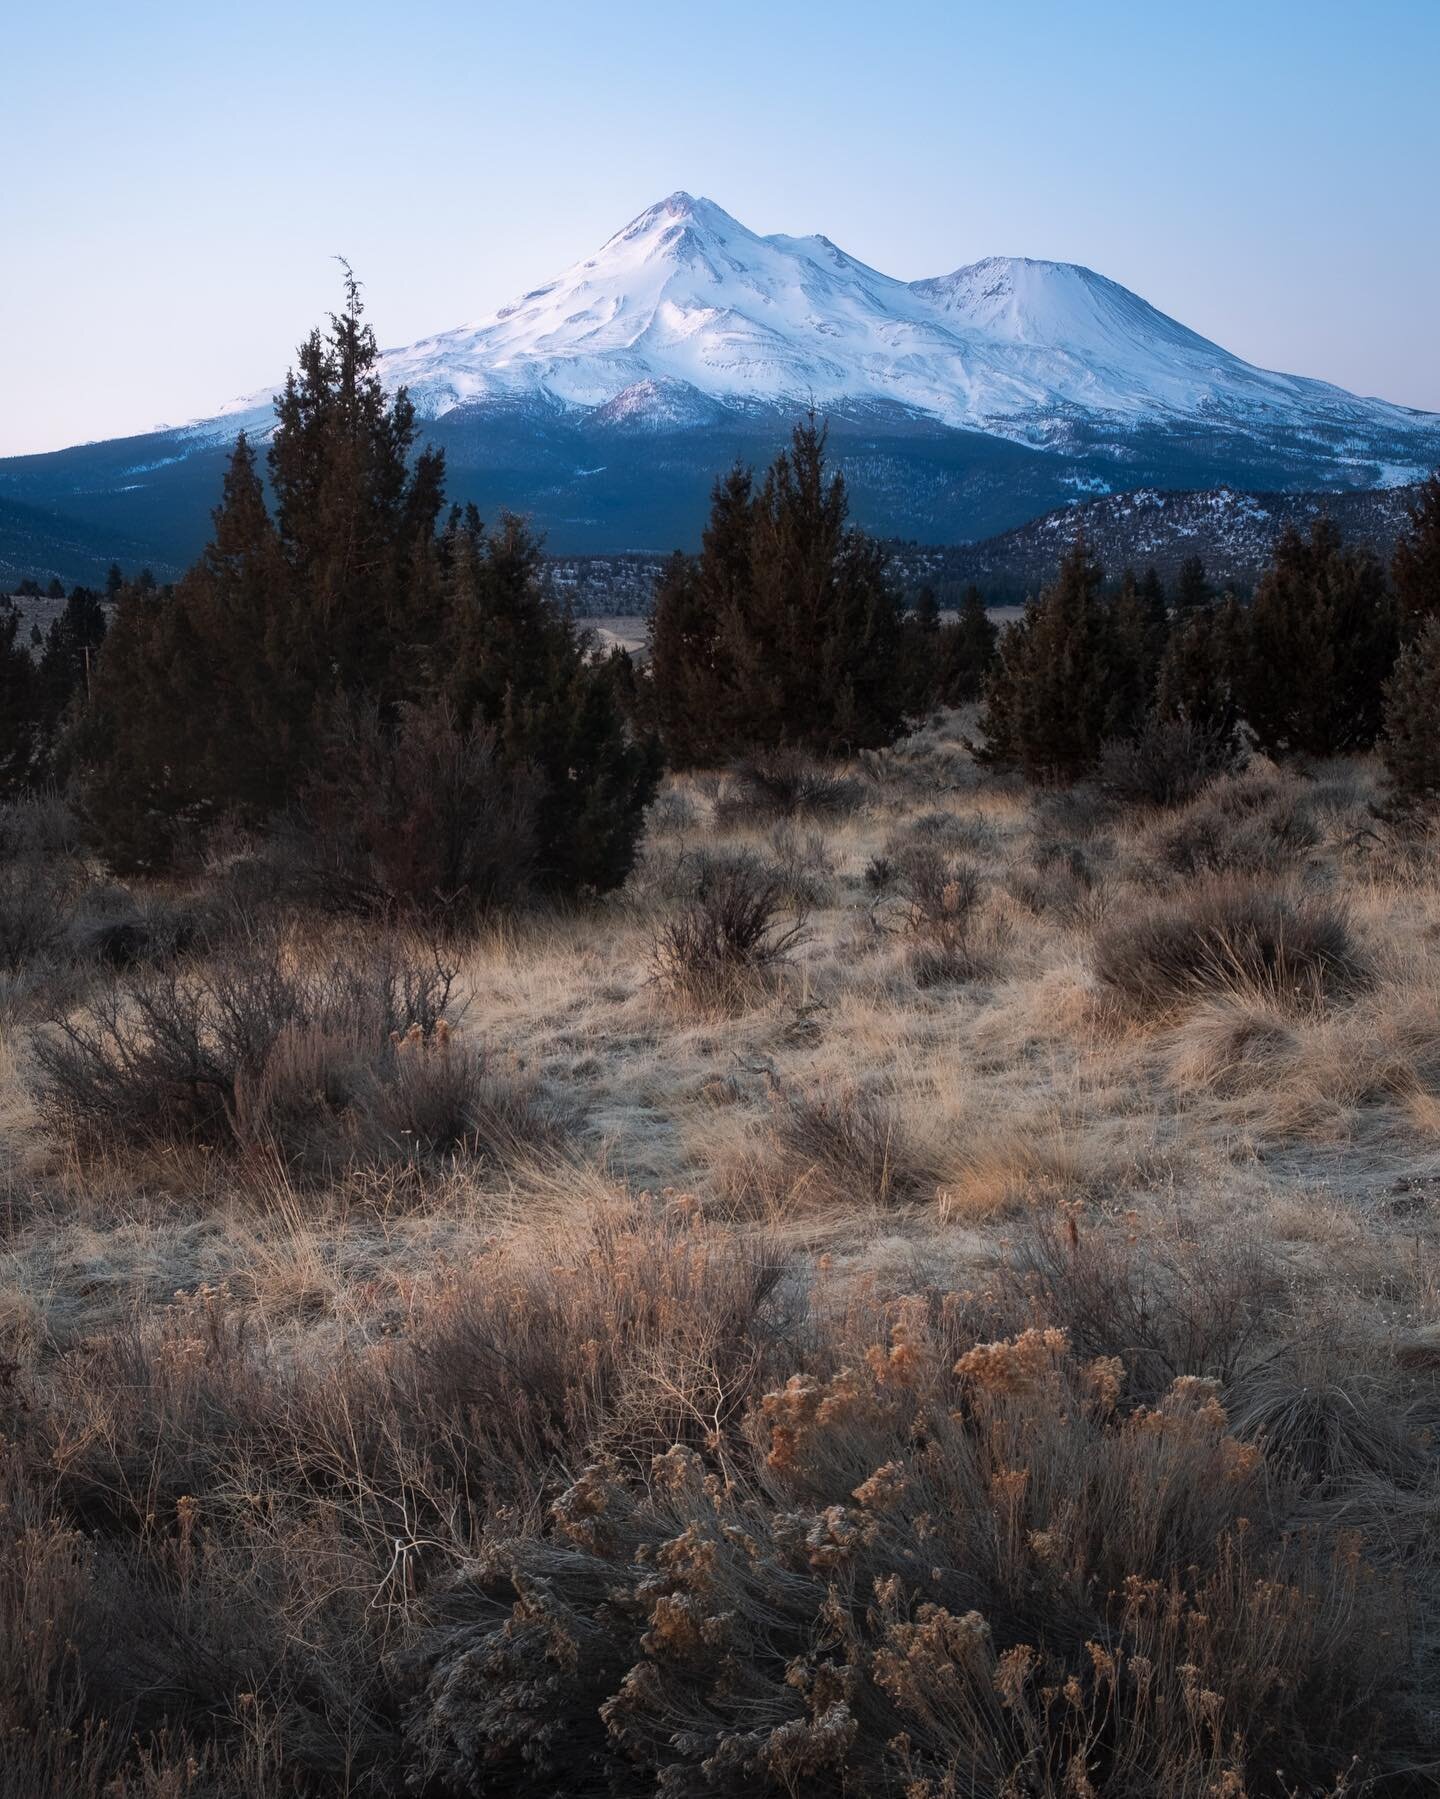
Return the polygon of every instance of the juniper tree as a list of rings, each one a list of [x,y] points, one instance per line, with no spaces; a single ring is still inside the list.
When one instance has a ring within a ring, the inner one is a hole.
[[[713,764],[734,753],[746,738],[733,660],[722,642],[722,620],[743,621],[748,603],[754,481],[750,470],[737,464],[715,483],[698,558],[678,552],[668,561],[657,586],[649,631],[649,683],[654,713],[668,762],[679,768]]]
[[[539,543],[516,517],[504,517],[495,533],[486,533],[472,507],[451,523],[447,547],[447,613],[440,639],[449,676],[443,687],[460,729],[492,728],[502,760],[538,774],[536,873],[541,884],[555,890],[608,889],[621,883],[630,869],[645,809],[653,795],[659,772],[658,748],[631,732],[610,670],[594,658],[591,641],[576,631],[572,619],[542,590]]]
[[[405,658],[412,646],[416,586],[429,587],[429,553],[443,504],[444,453],[427,447],[411,462],[416,433],[415,411],[403,387],[388,399],[379,378],[377,340],[364,320],[359,284],[346,265],[344,309],[304,341],[276,405],[276,425],[268,459],[278,538],[292,592],[278,648],[294,673],[297,701],[309,707],[330,691],[369,692],[389,702],[403,697]]]
[[[113,868],[126,873],[163,867],[173,860],[182,842],[211,822],[217,813],[216,797],[205,788],[209,718],[196,702],[196,674],[202,656],[187,611],[172,597],[151,592],[136,585],[120,592],[95,672],[88,704],[60,746],[60,772],[77,771],[77,795]]]
[[[1240,693],[1246,670],[1246,618],[1232,594],[1219,606],[1207,606],[1174,621],[1157,676],[1155,707],[1159,717],[1188,723],[1222,743],[1234,746],[1241,716]]]
[[[938,669],[936,693],[939,703],[950,706],[959,706],[977,699],[982,692],[995,662],[999,631],[989,616],[979,589],[971,583],[964,592],[958,617],[941,627],[935,647]]]
[[[12,609],[0,614],[0,801],[12,799],[30,785],[38,763],[38,729],[35,666],[29,651],[18,641],[20,614]]]
[[[933,588],[927,584],[920,589],[912,606],[902,620],[902,681],[907,711],[917,716],[923,715],[940,701],[941,679],[940,653],[941,623],[938,601]]]
[[[1104,573],[1092,560],[1083,528],[1077,532],[1054,581],[1027,605],[1024,616],[1001,635],[997,665],[987,689],[981,760],[996,766],[1019,768],[1033,780],[1069,782],[1093,768],[1108,732],[1111,634],[1100,590]]]
[[[1174,609],[1177,615],[1184,615],[1207,606],[1214,596],[1203,561],[1197,554],[1188,558],[1183,562],[1178,572],[1174,594]]]
[[[1152,705],[1169,627],[1163,612],[1163,599],[1158,617],[1151,597],[1143,594],[1133,569],[1125,569],[1120,586],[1108,605],[1108,645],[1109,683],[1106,725],[1108,736],[1131,736],[1138,730]]]
[[[1399,611],[1401,632],[1407,639],[1417,636],[1430,618],[1440,617],[1440,471],[1435,472],[1421,485],[1415,502],[1409,510],[1409,526],[1398,538],[1391,566],[1391,580]]]
[[[843,478],[827,469],[825,432],[812,418],[795,429],[790,447],[778,456],[757,488],[745,470],[736,469],[716,487],[702,550],[689,572],[673,563],[659,594],[652,635],[655,702],[670,753],[676,760],[721,759],[750,750],[795,745],[826,753],[891,743],[904,726],[905,703],[901,616],[881,545],[848,524],[848,499]]]
[[[1250,614],[1242,698],[1245,717],[1266,751],[1328,756],[1371,746],[1381,726],[1382,688],[1399,649],[1396,610],[1379,563],[1368,552],[1346,549],[1334,522],[1323,515],[1314,522],[1308,541],[1293,525],[1286,528],[1257,587]]]
[[[50,623],[37,671],[38,702],[41,728],[47,739],[53,737],[72,699],[88,687],[92,663],[108,628],[105,611],[98,595],[84,586],[73,587],[62,613]]]
[[[1395,796],[1404,804],[1433,804],[1440,799],[1440,616],[1432,616],[1401,653],[1384,691],[1383,727],[1379,745],[1381,758]]]
[[[536,792],[536,858],[541,876],[555,889],[604,888],[624,879],[656,775],[654,752],[629,731],[612,672],[594,662],[590,645],[540,591],[537,544],[512,520],[488,537],[472,508],[436,533],[443,506],[443,462],[437,451],[414,452],[415,415],[403,391],[387,399],[378,377],[375,338],[362,322],[358,289],[347,269],[345,310],[308,338],[279,402],[269,464],[275,506],[272,516],[252,450],[242,436],[230,460],[209,546],[174,589],[152,595],[141,580],[121,594],[89,710],[71,745],[84,799],[113,861],[125,867],[157,866],[221,814],[236,813],[262,826],[289,807],[325,797],[339,842],[334,796],[357,788],[334,775],[346,742],[364,741],[368,758],[400,758],[384,785],[393,799],[422,766],[494,770],[500,786]],[[440,739],[454,721],[455,759]],[[336,721],[365,721],[359,736]]]

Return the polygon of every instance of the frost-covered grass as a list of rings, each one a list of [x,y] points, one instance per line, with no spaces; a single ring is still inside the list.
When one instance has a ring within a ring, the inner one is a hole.
[[[1425,1793],[1434,1785],[1440,1410],[1440,858],[1435,841],[1377,830],[1368,762],[1291,773],[1260,762],[1172,813],[1115,812],[1090,793],[1039,795],[979,773],[949,717],[892,751],[829,774],[847,799],[779,821],[721,774],[670,781],[631,883],[602,908],[500,921],[463,944],[233,908],[239,885],[117,893],[57,826],[25,839],[50,872],[55,929],[15,912],[15,964],[0,985],[0,1791],[34,1796],[424,1792],[1157,1795]],[[757,876],[788,945],[716,996],[675,978],[675,921],[738,866]],[[1175,943],[1218,911],[1250,936],[1175,960]],[[59,1019],[99,1048],[53,1087]],[[216,1006],[250,1022],[236,1058],[220,1059]],[[1300,919],[1308,963],[1261,952]],[[1164,972],[1163,1003],[1136,1003],[1127,980]]]

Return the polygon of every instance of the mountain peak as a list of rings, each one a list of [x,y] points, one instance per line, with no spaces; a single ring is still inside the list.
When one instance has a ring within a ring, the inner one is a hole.
[[[422,416],[437,418],[456,408],[529,405],[610,423],[678,429],[701,416],[813,404],[825,411],[911,419],[1061,450],[1079,430],[1117,437],[1148,428],[1222,428],[1265,440],[1281,430],[1338,445],[1416,428],[1401,412],[1318,383],[1266,373],[1200,337],[1126,288],[1083,265],[1025,257],[990,256],[934,278],[905,283],[863,264],[826,236],[757,235],[710,199],[679,188],[644,209],[593,254],[474,324],[386,354],[384,379],[407,386]],[[1386,461],[1408,470],[1409,456],[1390,454]]]
[[[744,232],[744,228],[713,201],[703,196],[697,197],[683,190],[676,190],[639,213],[601,248],[608,249],[612,245],[629,242],[677,226],[687,226]]]

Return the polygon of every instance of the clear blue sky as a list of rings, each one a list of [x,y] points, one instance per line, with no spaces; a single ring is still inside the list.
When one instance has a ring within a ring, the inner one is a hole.
[[[710,4],[334,4],[332,0],[102,4],[58,0],[11,10],[4,34],[0,162],[0,453],[47,448],[201,415],[282,375],[298,339],[337,297],[335,251],[357,266],[381,342],[394,345],[471,320],[587,253],[634,214],[676,187],[711,196],[756,231],[824,232],[852,253],[904,279],[939,273],[992,252],[1084,261],[1252,361],[1440,410],[1439,0],[997,3],[849,0]]]

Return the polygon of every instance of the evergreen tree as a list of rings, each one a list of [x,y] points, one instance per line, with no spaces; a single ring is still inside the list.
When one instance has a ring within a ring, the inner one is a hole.
[[[933,588],[926,584],[917,593],[913,607],[906,614],[902,623],[903,682],[907,711],[916,716],[924,715],[940,702],[943,672],[941,664],[941,622],[938,601]]]
[[[105,593],[107,602],[114,604],[125,585],[124,575],[118,564],[112,562],[107,573]]]
[[[745,737],[733,660],[722,641],[722,621],[730,620],[732,630],[741,629],[749,596],[753,484],[752,472],[737,464],[715,484],[699,557],[672,556],[658,584],[650,627],[650,681],[659,733],[671,766],[682,768],[722,762]]]
[[[1204,608],[1209,605],[1214,596],[1203,561],[1197,554],[1188,558],[1183,562],[1177,576],[1174,599],[1174,608],[1177,615],[1182,616]]]
[[[1428,618],[1420,632],[1401,653],[1385,689],[1380,754],[1395,795],[1404,804],[1433,804],[1440,799],[1440,616]]]
[[[939,672],[936,693],[938,703],[951,707],[967,704],[980,697],[995,663],[999,632],[989,616],[979,589],[971,583],[964,592],[958,618],[941,627],[935,649]]]
[[[258,825],[287,802],[301,773],[312,765],[318,712],[326,685],[312,664],[302,667],[296,656],[297,614],[304,612],[269,513],[253,450],[243,432],[235,444],[223,482],[221,503],[212,513],[212,537],[198,562],[181,580],[173,601],[189,618],[195,643],[194,660],[183,672],[193,704],[207,714],[203,753],[192,775],[221,806]]]
[[[1335,523],[1323,515],[1314,522],[1308,541],[1292,526],[1285,529],[1251,606],[1242,697],[1245,717],[1268,753],[1287,751],[1325,757],[1373,745],[1381,724],[1382,690],[1398,650],[1396,611],[1379,564],[1369,553],[1345,550]]]
[[[1137,590],[1147,615],[1163,638],[1168,630],[1168,609],[1164,585],[1155,567],[1151,565],[1146,568],[1138,583]]]
[[[1153,703],[1159,671],[1168,635],[1168,620],[1161,614],[1157,618],[1151,597],[1143,594],[1133,569],[1125,569],[1118,592],[1110,602],[1108,617],[1109,643],[1107,657],[1110,684],[1107,699],[1107,736],[1129,737],[1138,731]]]
[[[0,801],[11,799],[31,784],[38,763],[36,678],[34,663],[28,650],[18,640],[20,615],[12,609],[0,614]]]
[[[405,655],[412,650],[416,586],[428,586],[430,549],[443,503],[443,453],[427,448],[410,464],[415,435],[415,410],[403,388],[387,401],[378,373],[378,345],[363,315],[358,282],[346,266],[344,309],[303,343],[276,406],[277,423],[268,459],[277,531],[292,593],[273,648],[293,673],[295,702],[310,709],[329,691],[370,692],[384,703],[403,697]]]
[[[201,654],[184,607],[136,585],[120,592],[93,676],[89,702],[58,749],[60,773],[76,773],[78,796],[111,865],[124,874],[169,865],[186,839],[212,821],[217,809],[214,796],[206,792],[201,771],[207,764],[208,713],[196,703],[196,673]]]
[[[77,585],[71,592],[62,613],[52,623],[46,636],[38,670],[38,691],[41,728],[48,740],[54,735],[72,699],[87,692],[93,660],[104,639],[107,626],[106,613],[97,593]]]
[[[825,432],[813,419],[795,429],[790,448],[779,455],[757,490],[748,473],[737,468],[717,486],[700,556],[688,571],[673,563],[658,595],[652,635],[655,705],[673,760],[719,760],[750,750],[793,745],[827,753],[891,743],[903,727],[905,702],[901,615],[880,544],[848,526],[848,500],[843,479],[826,471]]]
[[[1190,723],[1224,744],[1235,744],[1241,717],[1240,692],[1246,665],[1245,638],[1246,618],[1232,594],[1220,606],[1206,606],[1177,620],[1171,631],[1157,676],[1156,710],[1159,717]]]
[[[1111,634],[1100,590],[1104,574],[1091,560],[1088,542],[1081,528],[1064,558],[1055,581],[1027,605],[1024,616],[1001,635],[998,663],[988,686],[981,725],[986,741],[980,759],[995,766],[1018,767],[1032,780],[1069,782],[1093,768],[1108,731]]]
[[[1430,618],[1440,617],[1440,471],[1434,472],[1421,486],[1415,503],[1409,510],[1409,527],[1398,539],[1391,567],[1391,580],[1399,609],[1401,633],[1408,639],[1417,636]]]
[[[333,807],[357,783],[337,778],[335,755],[363,740],[369,767],[390,754],[402,760],[382,781],[392,811],[427,768],[469,771],[489,792],[535,793],[536,866],[553,889],[608,888],[624,878],[657,776],[656,752],[629,729],[616,676],[541,589],[538,546],[513,519],[487,537],[473,508],[453,514],[442,534],[443,460],[429,450],[412,457],[415,416],[403,391],[387,401],[375,370],[377,351],[347,269],[345,311],[307,340],[279,402],[270,466],[276,511],[270,512],[253,453],[243,436],[234,447],[208,548],[175,588],[155,593],[142,579],[120,593],[87,715],[73,733],[69,760],[82,771],[81,792],[113,862],[129,869],[161,865],[222,814],[236,813],[262,826],[299,800],[324,798],[334,842],[347,840]],[[383,806],[366,827],[392,830]],[[452,758],[441,738],[450,728],[458,734]]]
[[[472,507],[452,523],[449,535],[449,609],[442,641],[449,678],[445,692],[461,730],[492,727],[507,763],[536,771],[541,779],[537,804],[538,874],[541,883],[559,891],[616,887],[629,872],[643,816],[659,777],[658,745],[636,740],[616,690],[614,670],[593,658],[593,647],[542,589],[539,544],[518,519],[506,517],[495,534],[486,534]]]
[[[64,586],[58,577],[52,577],[45,590],[45,597],[54,600],[62,600],[66,597]]]

